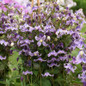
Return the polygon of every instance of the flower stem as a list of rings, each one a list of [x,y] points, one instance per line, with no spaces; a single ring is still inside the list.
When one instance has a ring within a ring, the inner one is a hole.
[[[40,76],[40,86],[42,86],[41,77],[41,62],[40,64],[40,70],[39,68]]]
[[[32,86],[32,74],[31,76],[31,86]],[[31,63],[31,72],[32,70],[32,61]]]
[[[52,76],[52,82],[53,86],[54,86],[54,78]],[[53,73],[53,68],[51,68],[52,70]]]

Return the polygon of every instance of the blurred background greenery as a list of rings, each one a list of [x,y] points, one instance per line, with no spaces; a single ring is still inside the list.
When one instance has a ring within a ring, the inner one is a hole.
[[[79,9],[82,8],[85,15],[86,17],[86,0],[72,0],[78,4],[74,7],[71,8],[74,10],[74,11]]]

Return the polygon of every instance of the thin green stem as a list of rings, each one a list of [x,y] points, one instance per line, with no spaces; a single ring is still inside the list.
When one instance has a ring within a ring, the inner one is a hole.
[[[40,76],[40,86],[42,86],[41,77],[41,62],[40,64],[40,70],[39,68]]]
[[[54,78],[52,76],[52,82],[53,86],[54,86]],[[51,69],[53,73],[53,66]]]
[[[31,74],[31,86],[32,86],[32,78],[33,78]],[[32,61],[31,63],[31,72],[32,70]]]

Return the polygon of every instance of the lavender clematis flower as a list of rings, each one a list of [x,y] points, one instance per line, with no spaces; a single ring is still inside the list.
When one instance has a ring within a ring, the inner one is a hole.
[[[68,56],[60,56],[58,59],[62,61],[66,61],[64,60],[68,61]]]
[[[34,55],[30,50],[29,53],[30,56],[34,56]]]
[[[56,63],[52,63],[47,65],[50,67],[55,67],[53,66],[58,67],[61,66],[56,64]]]
[[[33,72],[31,71],[27,71],[29,70],[25,71],[25,73],[23,70],[23,75],[25,75],[29,74],[33,75]]]
[[[58,29],[56,32],[57,38],[59,38],[63,35],[68,34],[70,34],[70,31],[66,30]]]
[[[68,63],[66,64],[64,64],[64,66],[69,74],[71,70],[73,73],[74,73],[77,67],[75,67],[77,66],[73,67],[72,64]]]
[[[81,79],[82,82],[86,82],[86,70],[84,71],[83,72],[81,75],[79,73],[78,78]]]
[[[39,37],[35,36],[36,41],[38,41],[37,44],[39,46],[44,45],[42,46],[47,46],[46,41],[45,43],[46,38],[45,34],[42,38],[41,36]]]
[[[46,61],[49,63],[53,62],[57,60],[56,58],[51,58],[53,59]]]
[[[44,33],[53,32],[55,32],[55,27],[54,27],[50,25],[46,25],[44,28]]]
[[[41,53],[40,55],[38,51],[36,51],[32,54],[35,56],[41,56]]]
[[[37,30],[41,32],[44,32],[40,26],[35,26],[35,30]]]
[[[57,52],[54,50],[48,54],[48,57],[53,56],[57,56]]]
[[[6,59],[6,55],[5,57],[0,56],[0,60],[5,60]]]
[[[6,46],[10,44],[4,40],[0,40],[0,44],[2,45],[3,44]]]
[[[76,58],[76,64],[85,63],[86,63],[86,55],[84,51],[82,50],[81,52],[80,50]]]
[[[47,76],[53,77],[55,75],[51,75],[51,74],[47,72],[44,74],[40,74],[44,77],[49,77]]]
[[[30,26],[29,28],[29,32],[31,32],[36,29]]]
[[[37,58],[39,59],[34,59],[35,62],[40,61],[41,62],[45,62],[46,60],[41,59],[43,58]]]
[[[48,57],[53,56],[57,56],[59,54],[66,54],[66,52],[62,50],[60,50],[57,52],[54,50],[48,54]]]
[[[65,54],[67,53],[63,50],[59,50],[57,53],[57,55],[60,54]]]

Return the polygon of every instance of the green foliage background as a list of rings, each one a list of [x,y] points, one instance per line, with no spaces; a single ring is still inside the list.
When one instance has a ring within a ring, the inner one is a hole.
[[[74,10],[74,11],[79,9],[82,8],[85,15],[86,15],[86,0],[72,0],[78,4],[74,7],[71,8]]]

